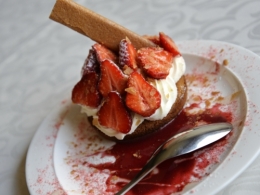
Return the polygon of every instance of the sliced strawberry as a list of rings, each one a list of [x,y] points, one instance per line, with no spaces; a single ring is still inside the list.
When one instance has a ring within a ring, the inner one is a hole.
[[[159,36],[155,35],[152,36],[148,35],[144,35],[143,37],[151,41],[157,45],[161,45],[160,44]]]
[[[116,91],[123,95],[124,91],[124,90],[127,84],[127,80],[128,78],[115,63],[110,60],[103,60],[100,67],[101,74],[100,75],[100,80],[98,86],[99,90],[103,96],[107,96],[109,92],[114,91]]]
[[[80,81],[74,86],[72,93],[72,101],[77,104],[83,105],[91,107],[98,107],[101,101],[101,96],[97,88],[98,81],[99,79],[98,75],[94,72],[90,72],[85,74],[84,74]]]
[[[111,51],[104,46],[100,44],[97,43],[92,46],[92,47],[96,53],[97,58],[99,62],[100,63],[105,60],[107,59],[108,60],[112,60],[110,61],[116,62],[117,60],[117,56]]]
[[[141,74],[136,71],[134,71],[134,72],[130,74],[128,81],[128,85],[126,89],[127,93],[126,98],[126,104],[128,108],[136,113],[140,114],[142,116],[146,117],[150,116],[160,107],[161,97],[160,93],[157,90],[157,89],[150,84],[145,80]]]
[[[98,112],[98,120],[101,125],[107,127],[107,128],[111,128],[119,132],[124,133],[128,133],[131,129],[132,121],[131,116],[123,102],[122,98],[121,97],[117,92],[114,91],[109,93],[107,97],[105,99],[103,104]]]
[[[144,70],[147,75],[153,78],[158,79],[163,79],[167,77],[172,66],[173,59],[173,55],[170,53],[166,51],[161,48],[157,47],[149,48],[142,48],[138,50],[138,57],[137,57],[139,64]]]
[[[178,48],[174,42],[170,37],[166,35],[162,32],[160,32],[159,35],[160,45],[166,50],[172,53],[173,55],[174,56],[181,55],[178,49]]]
[[[89,52],[88,56],[85,61],[81,71],[82,76],[90,72],[94,72],[98,73],[99,71],[99,65],[100,67],[98,60],[97,60],[95,51],[92,49],[90,49]]]
[[[136,57],[136,50],[128,38],[124,39],[122,39],[119,45],[119,64],[122,68],[123,67],[126,65],[133,69],[133,70],[137,68]]]

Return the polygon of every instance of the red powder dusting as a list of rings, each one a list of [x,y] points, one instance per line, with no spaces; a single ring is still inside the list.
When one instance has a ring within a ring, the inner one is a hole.
[[[69,111],[68,107],[66,107],[66,108],[60,115],[58,119],[54,125],[54,128],[57,130],[59,130],[61,125],[63,125],[63,121],[66,116],[67,115]],[[58,133],[55,133],[54,137],[55,136],[56,139],[56,134]],[[64,105],[66,102],[63,102]]]
[[[256,115],[249,115],[249,114],[248,112],[247,119],[245,122],[244,125],[250,127],[250,124],[252,124],[253,117],[258,116],[259,110],[260,110],[257,106],[257,105],[253,103],[253,102],[249,100],[247,103],[248,106],[250,110],[252,110],[253,113],[256,113]],[[260,119],[259,117],[258,119]],[[250,129],[251,131],[251,128]]]
[[[62,106],[63,105],[67,103],[68,101],[69,100],[65,99],[61,101]]]
[[[216,62],[215,63],[215,72],[212,73],[215,74],[219,74],[220,70],[220,64]]]
[[[56,178],[53,172],[50,178],[50,174],[49,176],[51,170],[49,166],[48,165],[44,167],[46,168],[41,169],[37,169],[38,175],[36,182],[32,185],[29,187],[35,188],[36,193],[39,195],[54,195],[52,194],[59,195],[66,195],[66,194],[61,187],[58,180]],[[49,188],[56,189],[49,191],[45,189],[51,189]]]
[[[48,156],[47,161],[45,166],[37,169],[37,178],[35,182],[30,186],[38,195],[66,195],[66,194],[61,187],[57,178],[53,170],[53,148],[57,134],[61,125],[63,124],[63,121],[69,111],[69,107],[65,105],[65,108],[54,125],[52,130],[50,134],[49,135],[45,137],[45,141],[44,142],[46,147],[45,150],[48,151]],[[62,103],[65,104],[65,102]]]
[[[214,47],[215,46],[210,46],[206,52],[202,54],[206,57],[212,59],[216,57],[216,55],[218,55],[222,53],[223,51],[224,50],[220,50]]]

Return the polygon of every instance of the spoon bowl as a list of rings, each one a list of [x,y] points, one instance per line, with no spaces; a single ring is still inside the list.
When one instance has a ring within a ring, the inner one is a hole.
[[[135,178],[120,190],[116,195],[123,195],[128,191],[134,186],[149,173],[158,165],[164,161],[168,159],[186,154],[192,152],[210,144],[222,138],[228,134],[233,128],[232,124],[228,123],[213,123],[215,124],[202,125],[178,134],[172,137],[159,147],[154,153],[150,159],[140,172],[135,176]]]

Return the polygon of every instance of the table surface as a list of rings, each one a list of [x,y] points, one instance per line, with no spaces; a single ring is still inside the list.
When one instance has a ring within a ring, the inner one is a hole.
[[[43,120],[57,103],[61,101],[72,86],[79,78],[79,71],[93,41],[63,26],[52,21],[48,18],[55,1],[51,0],[46,1],[24,0],[0,0],[0,117],[0,194],[20,194],[24,195],[29,194],[25,178],[25,163],[27,150],[34,134]],[[144,0],[134,4],[132,0],[119,1],[113,0],[83,0],[77,2],[91,9],[140,34],[157,34],[160,30],[169,35],[175,40],[189,40],[200,39],[224,41],[242,46],[260,55],[260,0],[222,1],[198,0],[190,1],[186,0],[166,1]],[[250,166],[236,179],[218,194],[247,195],[260,193],[260,155]]]

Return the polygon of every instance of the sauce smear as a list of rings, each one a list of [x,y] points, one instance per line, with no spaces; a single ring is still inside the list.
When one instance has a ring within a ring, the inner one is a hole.
[[[220,105],[217,104],[211,108],[195,113],[190,112],[191,110],[199,107],[199,104],[193,104],[184,109],[173,121],[156,132],[143,138],[125,143],[121,142],[116,143],[112,148],[102,153],[103,156],[114,156],[116,160],[114,163],[107,163],[95,165],[90,163],[89,166],[97,169],[100,171],[105,171],[109,170],[110,175],[106,181],[107,187],[106,191],[109,193],[114,193],[118,191],[136,175],[146,163],[152,155],[155,150],[163,143],[171,137],[176,134],[202,124],[207,124],[219,122],[232,122],[232,113],[228,111],[224,112],[220,110]],[[168,194],[182,191],[187,184],[198,181],[209,173],[209,165],[213,165],[219,162],[221,154],[225,151],[225,145],[227,144],[228,136],[198,151],[178,157],[170,159],[162,163],[156,168],[138,184],[126,194]]]

